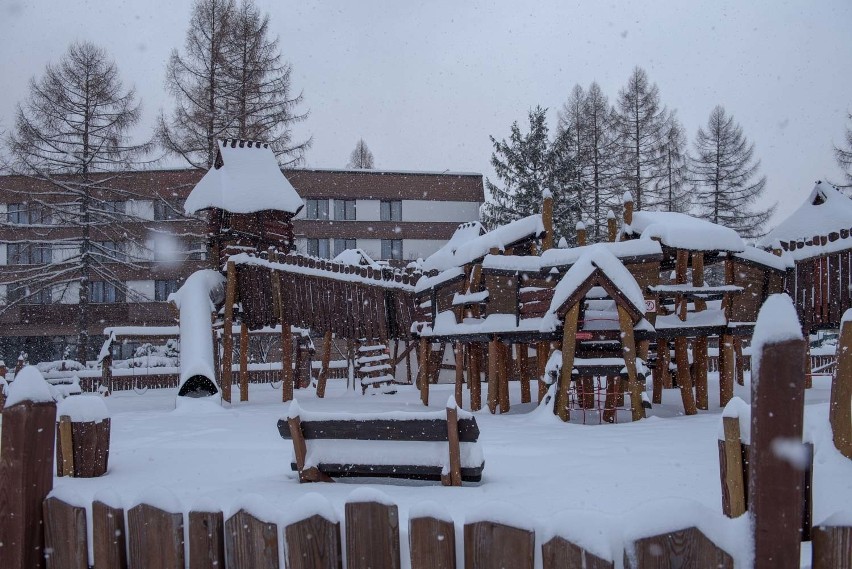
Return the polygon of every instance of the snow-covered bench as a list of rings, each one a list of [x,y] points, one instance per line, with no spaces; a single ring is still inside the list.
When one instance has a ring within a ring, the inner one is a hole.
[[[299,473],[300,481],[331,481],[331,477],[384,477],[442,481],[446,485],[459,485],[461,481],[476,482],[481,480],[484,463],[482,451],[478,441],[479,431],[475,418],[470,413],[457,409],[451,399],[447,411],[425,412],[409,412],[401,411],[365,414],[307,412],[301,409],[295,400],[291,405],[288,417],[277,421],[281,438],[293,440],[295,456],[290,468]]]

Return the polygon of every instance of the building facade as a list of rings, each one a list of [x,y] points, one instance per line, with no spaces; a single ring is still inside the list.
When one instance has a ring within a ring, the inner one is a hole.
[[[479,209],[485,198],[481,173],[440,173],[357,170],[290,169],[283,172],[306,204],[294,220],[295,245],[298,252],[329,258],[346,249],[360,248],[373,259],[402,264],[431,254],[448,240],[459,223],[479,219]],[[106,326],[159,326],[175,324],[177,315],[166,301],[188,275],[213,263],[207,256],[206,219],[183,216],[183,201],[205,172],[187,169],[128,172],[110,175],[109,185],[122,188],[122,200],[103,199],[101,207],[123,222],[104,225],[91,252],[100,256],[103,269],[124,286],[118,287],[93,275],[88,286],[90,332],[96,336]],[[31,362],[57,359],[76,352],[67,348],[77,343],[79,282],[67,282],[35,292],[19,284],[24,276],[42,272],[47,276],[80,249],[62,243],[79,237],[80,228],[64,224],[60,216],[39,204],[45,200],[61,200],[61,196],[33,199],[42,182],[21,176],[0,176],[0,299],[0,359],[13,362],[21,351],[28,352]],[[99,348],[101,337],[91,343]]]

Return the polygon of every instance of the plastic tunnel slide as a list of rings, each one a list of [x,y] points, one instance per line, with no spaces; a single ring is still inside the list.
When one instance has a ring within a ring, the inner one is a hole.
[[[212,336],[211,315],[223,300],[225,279],[221,274],[213,270],[201,270],[192,274],[178,291],[169,296],[169,301],[176,305],[179,311],[180,347],[180,375],[178,397],[204,398],[209,397],[221,397],[221,392],[216,380]]]

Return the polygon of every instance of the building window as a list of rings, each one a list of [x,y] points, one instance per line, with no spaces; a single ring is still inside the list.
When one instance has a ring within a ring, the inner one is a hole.
[[[306,219],[313,220],[329,220],[329,199],[307,199],[306,214]]]
[[[307,241],[307,254],[313,256],[323,258],[329,258],[330,256],[329,239],[321,239],[309,238]]]
[[[7,219],[8,223],[24,225],[49,225],[51,222],[51,216],[49,210],[42,205],[31,203],[11,203],[7,205]]]
[[[202,261],[207,259],[207,245],[206,241],[195,241],[188,244],[187,256],[187,260]]]
[[[384,238],[381,242],[381,252],[383,260],[403,260],[403,255],[402,240],[398,239],[388,240]]]
[[[356,200],[341,200],[335,199],[334,204],[334,219],[340,221],[354,221],[356,218]]]
[[[24,286],[16,286],[10,285],[8,289],[6,301],[8,305],[17,301],[23,304],[36,304],[41,305],[53,303],[52,292],[52,286],[48,285],[32,292]],[[36,288],[40,285],[35,285],[31,288]]]
[[[118,303],[126,301],[124,291],[120,289],[113,283],[102,281],[91,281],[89,284],[89,301],[92,303]]]
[[[52,250],[50,245],[46,244],[11,243],[7,245],[7,265],[22,265],[47,264],[52,262]]]
[[[177,291],[179,287],[178,281],[174,279],[170,280],[155,280],[155,301],[159,301],[163,302],[167,301],[169,295]]]
[[[348,249],[355,249],[357,245],[355,239],[334,239],[334,256],[336,256]]]
[[[402,203],[400,200],[392,200],[388,201],[381,201],[380,210],[380,221],[401,221]]]
[[[180,204],[176,202],[161,200],[154,201],[154,219],[158,221],[164,221],[182,219],[183,217],[181,210]]]
[[[108,214],[125,214],[126,201],[120,201],[108,200],[101,203],[101,207],[97,208]]]
[[[125,243],[112,241],[93,241],[91,244],[91,253],[94,260],[101,263],[111,263],[126,262],[127,258],[125,250]]]

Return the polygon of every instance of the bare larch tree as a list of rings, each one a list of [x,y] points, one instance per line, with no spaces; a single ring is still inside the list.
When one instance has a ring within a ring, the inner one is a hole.
[[[58,64],[48,65],[42,77],[30,81],[28,99],[18,106],[14,127],[5,140],[9,156],[9,170],[25,182],[2,191],[19,198],[0,220],[0,226],[19,238],[6,240],[8,260],[14,271],[4,275],[8,293],[2,311],[26,302],[48,303],[60,300],[77,303],[78,354],[81,361],[85,361],[90,331],[90,295],[94,287],[98,294],[133,296],[119,276],[120,266],[138,267],[128,255],[124,243],[133,232],[126,226],[135,220],[133,213],[125,210],[126,200],[136,197],[122,182],[120,172],[138,164],[149,145],[132,143],[129,134],[140,118],[140,107],[134,89],[124,88],[116,66],[104,50],[90,43],[73,43]]]
[[[663,155],[661,176],[656,180],[656,194],[659,198],[660,210],[685,213],[690,211],[691,205],[690,193],[691,189],[687,183],[688,163],[687,140],[684,128],[673,110],[668,116],[664,131],[662,150]]]
[[[764,235],[763,227],[772,215],[777,205],[764,209],[756,208],[756,203],[762,196],[766,183],[766,176],[758,176],[761,161],[754,159],[754,145],[743,136],[742,129],[722,106],[716,106],[711,113],[706,127],[699,128],[695,142],[695,153],[690,162],[690,177],[696,188],[695,199],[699,215],[707,220],[732,228],[748,239]]]
[[[347,164],[347,168],[358,169],[374,169],[374,156],[363,139],[359,139],[350,155],[349,161]]]
[[[836,160],[843,172],[845,184],[839,184],[840,187],[847,188],[852,188],[852,124],[846,127],[843,143],[839,146],[834,146],[834,152]],[[848,117],[852,122],[852,114]]]

